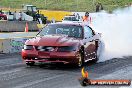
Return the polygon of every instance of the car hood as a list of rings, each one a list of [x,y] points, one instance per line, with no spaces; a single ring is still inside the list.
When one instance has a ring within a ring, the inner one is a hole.
[[[44,46],[69,46],[77,44],[79,41],[78,39],[72,38],[67,36],[61,35],[45,35],[45,36],[33,38],[34,39],[27,40],[25,44],[28,45]]]

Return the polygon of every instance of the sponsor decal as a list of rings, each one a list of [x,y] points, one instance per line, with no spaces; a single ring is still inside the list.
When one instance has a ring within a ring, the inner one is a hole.
[[[82,77],[79,78],[79,81],[82,86],[96,85],[110,85],[123,86],[130,86],[131,82],[132,81],[124,79],[120,80],[116,79],[112,80],[114,79],[110,80],[112,79],[105,80],[101,79],[93,80],[88,77],[89,73],[88,75],[88,71],[85,71],[84,68],[84,66],[81,71]]]

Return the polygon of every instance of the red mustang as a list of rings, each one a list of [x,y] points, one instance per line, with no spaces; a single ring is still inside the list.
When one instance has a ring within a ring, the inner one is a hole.
[[[52,23],[43,28],[37,35],[36,38],[30,39],[26,41],[23,49],[22,50],[22,57],[26,64],[31,66],[35,64],[35,62],[55,63],[73,64],[74,65],[81,66],[86,62],[90,60],[94,60],[95,62],[98,60],[99,54],[99,46],[101,42],[100,38],[100,34],[93,31],[91,27],[78,23]]]

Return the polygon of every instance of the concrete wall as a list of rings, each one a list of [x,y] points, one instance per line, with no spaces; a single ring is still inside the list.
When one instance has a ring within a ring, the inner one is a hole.
[[[21,52],[22,49],[24,44],[27,39],[31,39],[29,38],[14,38],[10,39],[0,39],[0,53],[12,53]]]
[[[11,32],[24,32],[25,31],[26,21],[0,21],[0,32],[8,32],[6,31]],[[37,22],[33,21],[29,21],[27,22],[28,24],[29,31],[38,31],[39,30],[37,24]]]

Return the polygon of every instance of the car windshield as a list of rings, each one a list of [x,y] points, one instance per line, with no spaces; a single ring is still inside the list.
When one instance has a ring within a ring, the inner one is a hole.
[[[79,26],[75,25],[61,24],[50,24],[52,25],[48,25],[41,30],[43,31],[41,31],[36,35],[39,36],[50,35],[54,34],[61,35],[59,34],[68,35],[70,37],[78,38],[82,38],[82,26],[77,25]]]
[[[76,17],[65,17],[64,20],[67,21],[80,21],[76,19]]]

